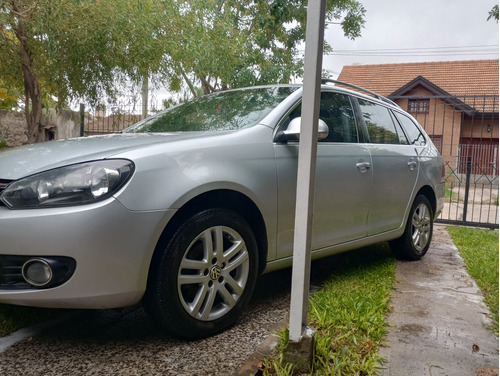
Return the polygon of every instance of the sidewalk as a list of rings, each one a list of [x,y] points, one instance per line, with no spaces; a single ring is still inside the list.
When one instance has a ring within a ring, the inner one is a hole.
[[[420,262],[399,262],[396,271],[396,283],[392,298],[393,312],[387,317],[390,326],[387,340],[388,346],[380,349],[380,355],[386,359],[385,369],[380,371],[382,376],[489,376],[498,375],[498,338],[484,327],[489,310],[483,303],[481,294],[473,279],[467,273],[464,263],[459,254],[448,233],[443,226],[436,225],[434,229],[433,241],[427,255]]]

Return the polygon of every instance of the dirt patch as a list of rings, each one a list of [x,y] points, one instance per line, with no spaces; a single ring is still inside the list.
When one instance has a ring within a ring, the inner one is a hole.
[[[479,376],[499,376],[499,369],[486,368],[482,368],[475,371],[476,375]]]
[[[399,331],[404,332],[410,335],[417,336],[423,333],[427,330],[425,326],[418,324],[407,324],[399,326]]]

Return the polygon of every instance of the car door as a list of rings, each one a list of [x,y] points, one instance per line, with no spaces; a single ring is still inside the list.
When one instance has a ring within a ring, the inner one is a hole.
[[[367,225],[367,232],[368,236],[392,230],[398,228],[404,223],[406,210],[411,203],[419,171],[419,161],[415,147],[409,144],[403,132],[389,109],[381,104],[358,98],[359,107],[364,121],[369,142],[367,145],[372,159],[373,183],[370,195],[370,206]]]
[[[323,92],[321,96],[320,117],[329,127],[329,136],[319,142],[317,152],[317,164],[313,218],[312,249],[314,250],[357,239],[366,236],[366,224],[369,206],[369,197],[372,181],[371,160],[367,146],[358,142],[358,130],[349,96],[333,92]],[[287,143],[275,143],[274,148],[277,166],[278,186],[278,258],[290,256],[293,247],[293,243],[297,174],[297,159],[299,151],[299,141],[291,141]],[[301,115],[300,103],[287,115],[280,125],[282,130],[291,119]]]

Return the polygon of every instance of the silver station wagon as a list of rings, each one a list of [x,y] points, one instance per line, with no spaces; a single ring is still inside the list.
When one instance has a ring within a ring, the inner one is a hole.
[[[0,151],[0,303],[44,307],[106,309],[142,304],[152,319],[174,336],[186,338],[199,338],[220,332],[234,323],[251,296],[259,274],[292,265],[293,241],[302,90],[301,85],[277,85],[231,90],[196,98],[138,123],[119,134],[55,141]],[[431,241],[434,220],[442,209],[444,201],[443,162],[433,143],[414,119],[391,101],[367,91],[345,89],[339,83],[322,85],[313,225],[312,258],[318,258],[388,240],[398,257],[417,261],[425,254]]]

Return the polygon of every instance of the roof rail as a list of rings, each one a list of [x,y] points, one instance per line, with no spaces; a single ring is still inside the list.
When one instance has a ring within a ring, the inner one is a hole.
[[[377,93],[361,87],[356,85],[336,80],[330,79],[321,79],[321,83],[323,84],[332,83],[351,88],[355,89],[370,95],[380,100],[398,107],[401,107],[393,101]]]

